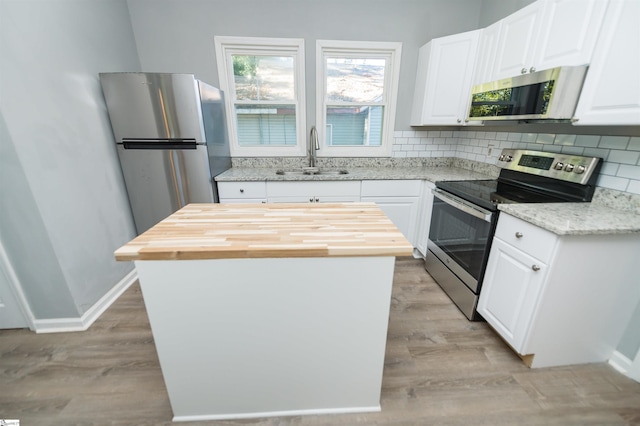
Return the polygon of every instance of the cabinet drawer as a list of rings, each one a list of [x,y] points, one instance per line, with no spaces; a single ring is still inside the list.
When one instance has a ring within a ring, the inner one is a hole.
[[[501,212],[498,220],[498,224],[496,230],[496,237],[541,261],[546,263],[550,260],[558,237],[554,234],[522,220]]]
[[[422,181],[418,180],[364,180],[362,183],[362,190],[361,195],[364,197],[370,196],[375,197],[415,197],[420,196]]]
[[[219,198],[222,199],[260,199],[266,197],[266,183],[262,181],[260,182],[218,182]]]
[[[315,196],[319,197],[326,196],[339,196],[360,197],[360,181],[348,181],[300,182],[294,182],[289,181],[285,182],[267,182],[267,188],[269,197],[284,197],[305,196],[303,197]]]

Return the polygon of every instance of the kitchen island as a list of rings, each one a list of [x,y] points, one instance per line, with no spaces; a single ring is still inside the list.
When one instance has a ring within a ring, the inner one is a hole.
[[[374,203],[346,203],[342,204],[191,204],[178,211],[116,251],[116,259],[135,263],[175,421],[186,421],[308,414],[379,411],[381,385],[395,256],[411,256],[413,247]]]

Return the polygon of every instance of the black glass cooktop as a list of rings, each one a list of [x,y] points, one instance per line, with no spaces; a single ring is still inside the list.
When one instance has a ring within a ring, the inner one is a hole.
[[[489,210],[493,211],[497,210],[497,204],[504,203],[531,203],[564,202],[568,200],[548,193],[543,193],[527,189],[496,180],[466,180],[464,181],[442,181],[436,182],[436,187],[453,194],[465,200]]]

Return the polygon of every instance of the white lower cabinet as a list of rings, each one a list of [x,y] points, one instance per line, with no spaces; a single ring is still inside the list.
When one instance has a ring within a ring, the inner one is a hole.
[[[275,181],[243,182],[218,182],[220,203],[291,203],[374,202],[379,206],[414,247],[422,245],[421,253],[426,253],[426,244],[431,213],[433,183],[419,180],[366,180],[362,181]]]
[[[422,181],[416,180],[366,180],[362,182],[361,202],[375,202],[414,247],[416,246],[417,235],[418,213],[420,205],[420,198],[422,190]]]
[[[635,269],[640,261],[640,235],[557,235],[502,212],[499,218],[479,299],[478,311],[505,341],[533,367],[541,367],[606,361],[611,357],[640,299],[640,289],[637,284]]]
[[[498,238],[494,238],[490,259],[485,276],[485,280],[488,284],[483,287],[478,309],[481,314],[518,353],[523,353],[523,348],[525,337],[529,327],[547,268],[547,265],[506,243]]]
[[[266,182],[262,181],[250,182],[237,182],[217,182],[220,203],[266,203]]]
[[[356,202],[360,201],[360,181],[317,181],[313,182],[307,181],[269,181],[267,184],[267,201],[270,203],[310,203],[333,202]]]

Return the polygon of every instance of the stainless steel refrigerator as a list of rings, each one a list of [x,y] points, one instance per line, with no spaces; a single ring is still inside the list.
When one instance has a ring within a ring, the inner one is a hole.
[[[214,177],[231,167],[230,155],[222,91],[197,79],[191,74],[141,73],[100,73],[100,79],[108,111],[137,232],[142,233],[186,204],[218,202],[217,188]]]

